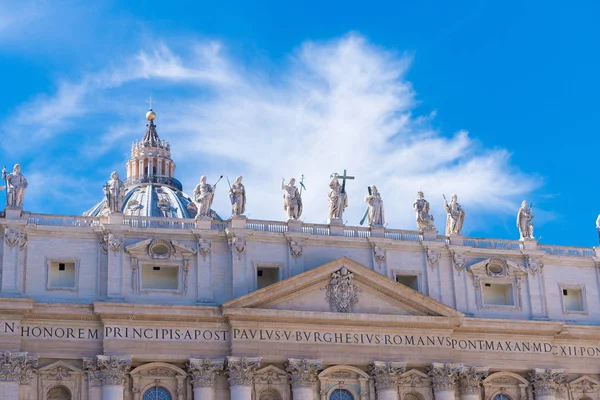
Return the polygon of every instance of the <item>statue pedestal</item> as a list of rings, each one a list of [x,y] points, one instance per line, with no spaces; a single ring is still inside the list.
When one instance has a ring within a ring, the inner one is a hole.
[[[246,216],[241,215],[239,216],[233,216],[231,220],[231,228],[234,229],[245,229],[246,227],[246,220],[247,222]]]
[[[195,220],[196,229],[206,230],[210,230],[212,225],[212,219],[208,218],[199,218]]]
[[[381,226],[372,226],[371,228],[370,226],[371,237],[376,237],[381,238],[385,237],[385,228],[384,228]]]
[[[344,232],[343,231],[343,223],[342,219],[338,218],[329,218],[327,222],[328,222],[331,236],[343,236]]]
[[[302,230],[302,222],[303,221],[290,219],[287,223],[289,232],[301,232]]]
[[[108,214],[108,224],[111,225],[123,225],[123,214],[121,213],[112,212]]]
[[[520,245],[522,250],[538,250],[538,243],[536,239],[522,239],[524,240],[520,240]]]
[[[450,235],[449,240],[451,245],[464,246],[464,236],[456,234],[452,234],[454,235]]]
[[[437,231],[433,230],[431,231],[423,231],[423,241],[436,241],[437,239]]]
[[[11,207],[7,206],[5,209],[5,218],[8,219],[20,219],[22,214],[22,210],[21,208]]]

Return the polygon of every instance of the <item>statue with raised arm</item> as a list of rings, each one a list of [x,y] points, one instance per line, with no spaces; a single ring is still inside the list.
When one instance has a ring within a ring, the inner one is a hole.
[[[25,177],[21,173],[21,164],[15,164],[14,168],[12,173],[5,177],[7,189],[7,207],[14,208],[22,208],[23,199],[24,199],[25,192],[28,186],[28,183]],[[2,174],[5,174],[4,170]]]
[[[422,231],[435,231],[436,229],[434,223],[434,217],[429,214],[430,210],[429,202],[425,200],[423,192],[419,191],[417,194],[417,198],[413,205],[413,209],[416,213],[416,224],[418,229]]]
[[[206,182],[207,179],[205,175],[200,178],[200,183],[196,186],[193,192],[194,199],[197,205],[198,211],[196,215],[196,219],[212,219],[211,211],[211,207],[214,199],[214,192],[217,184],[211,185]]]
[[[284,204],[284,209],[287,213],[290,220],[297,220],[301,216],[303,207],[302,202],[301,196],[298,189],[295,185],[295,178],[291,178],[287,185],[282,179],[281,188],[284,192],[283,196]]]
[[[333,174],[329,186],[328,200],[329,202],[329,219],[337,219],[341,220],[343,217],[343,213],[345,209],[348,205],[347,195],[343,189],[341,184],[339,183],[338,174]]]
[[[230,186],[230,198],[232,206],[232,216],[240,216],[244,214],[246,205],[246,195],[245,188],[242,182],[243,177],[239,176],[234,183]]]
[[[368,205],[367,216],[368,214],[368,222],[371,227],[382,227],[385,223],[383,201],[375,185],[369,186],[369,195],[365,197],[365,201]]]
[[[465,211],[457,201],[457,195],[453,194],[450,204],[448,204],[444,196],[444,207],[446,211],[447,215],[446,224],[446,236],[456,235],[460,235],[461,233],[465,217]]]
[[[119,174],[115,171],[113,171],[110,176],[111,178],[104,187],[104,190],[107,200],[108,207],[110,212],[121,213],[125,194],[125,186],[122,180],[119,179]]]
[[[517,215],[517,226],[519,230],[520,236],[520,240],[534,239],[533,235],[533,231],[534,227],[533,222],[534,217],[532,213],[532,206],[528,206],[528,202],[524,200],[522,203]]]

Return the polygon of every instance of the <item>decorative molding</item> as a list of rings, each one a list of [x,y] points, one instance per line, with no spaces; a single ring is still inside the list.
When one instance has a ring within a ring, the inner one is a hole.
[[[293,388],[304,387],[311,387],[317,382],[317,374],[322,368],[322,360],[314,359],[303,359],[289,358],[285,364],[285,368],[289,375],[290,382]]]
[[[225,360],[223,359],[202,359],[190,358],[187,365],[189,374],[191,375],[193,388],[204,387],[213,387],[215,382],[216,376],[223,371]]]
[[[297,259],[298,258],[302,255],[303,249],[303,245],[301,242],[294,240],[290,240],[289,243],[290,254],[293,258]]]
[[[0,356],[0,382],[18,382],[23,385],[28,385],[32,377],[34,370],[36,370],[38,365],[38,357],[32,356],[28,356],[28,352],[17,352],[13,353],[9,352],[3,352]]]
[[[433,268],[438,262],[438,261],[441,257],[441,253],[440,251],[435,249],[427,248],[426,252],[427,264],[431,267]]]
[[[530,256],[531,255],[526,255],[526,262],[527,268],[530,274],[535,276],[539,272],[541,275],[543,267],[544,266],[543,261],[540,257]]]
[[[529,379],[534,388],[534,392],[536,396],[555,396],[562,393],[566,387],[567,381],[567,376],[562,369],[545,369],[537,368],[529,373]]]
[[[374,245],[373,248],[373,253],[375,262],[381,265],[381,264],[385,262],[387,257],[385,247],[376,245]]]
[[[326,289],[326,296],[329,300],[330,307],[332,311],[344,313],[352,312],[355,305],[359,302],[358,296],[361,290],[354,283],[354,274],[348,270],[344,265],[338,270],[331,274],[331,278],[325,289]]]
[[[204,261],[206,261],[206,258],[210,255],[212,247],[212,240],[203,238],[199,238],[198,241],[198,253],[202,256]]]
[[[245,238],[242,236],[233,235],[228,237],[228,242],[231,247],[233,252],[237,255],[239,261],[242,259],[242,256],[245,251],[247,246],[247,242]]]
[[[25,250],[26,247],[28,242],[28,236],[26,232],[20,232],[19,235],[19,248],[21,251]]]
[[[413,369],[401,374],[398,380],[398,384],[404,387],[409,387],[413,389],[419,387],[431,387],[431,381],[429,377],[425,374],[415,369]]]
[[[369,367],[369,373],[374,378],[377,391],[391,390],[395,390],[398,385],[398,379],[401,374],[405,372],[406,367],[406,363],[389,361],[388,362],[378,361],[374,361]]]
[[[452,261],[454,269],[460,273],[461,272],[465,270],[466,262],[466,257],[462,254],[461,254],[454,251],[452,253]]]
[[[227,362],[226,369],[230,386],[251,386],[254,373],[259,366],[262,359],[261,357],[241,357],[227,356]]]
[[[118,234],[110,233],[108,236],[108,242],[110,250],[115,253],[120,252],[123,246],[124,241],[124,237],[122,234]]]
[[[102,252],[106,254],[108,253],[108,234],[103,232],[103,233],[98,234],[98,238],[100,246]]]
[[[153,259],[168,259],[172,256],[175,251],[175,248],[170,240],[160,239],[152,239],[152,241],[148,244],[147,251],[149,257]]]
[[[97,355],[95,362],[96,362],[95,367],[86,362],[84,358],[84,368],[88,370],[92,370],[97,374],[95,379],[99,378],[102,386],[107,386],[124,385],[127,373],[128,373],[131,367],[131,356],[113,356]],[[93,364],[93,359],[86,359],[91,361]]]
[[[274,385],[281,385],[288,386],[289,382],[289,375],[284,371],[274,366],[271,365],[255,372],[254,376],[254,380],[256,384],[260,384],[269,386]]]
[[[465,367],[459,372],[460,388],[460,394],[462,395],[475,394],[480,395],[481,391],[482,381],[487,377],[489,369],[484,367]]]
[[[433,363],[431,367],[428,370],[428,374],[431,380],[434,392],[455,391],[456,389],[456,382],[462,369],[462,365],[458,364],[444,363]]]
[[[4,240],[7,245],[11,248],[15,246],[19,243],[20,231],[18,228],[6,228],[4,234]]]
[[[84,369],[87,374],[88,384],[91,387],[102,387],[102,378],[100,372],[100,368],[98,364],[98,360],[96,358],[92,358],[84,357],[82,360]]]

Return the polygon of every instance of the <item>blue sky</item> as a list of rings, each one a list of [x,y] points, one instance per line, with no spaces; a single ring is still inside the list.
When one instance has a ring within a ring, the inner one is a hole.
[[[589,246],[597,244],[595,220],[600,210],[596,180],[600,55],[598,51],[600,2],[580,1],[566,7],[563,2],[470,1],[374,2],[344,1],[291,3],[278,1],[163,2],[155,1],[101,2],[0,0],[0,132],[3,139],[0,162],[10,166],[19,161],[30,184],[24,209],[41,213],[80,214],[102,198],[101,186],[113,169],[124,175],[132,141],[143,136],[148,94],[154,96],[159,135],[172,143],[172,156],[178,165],[176,173],[188,194],[203,174],[213,181],[220,175],[243,176],[248,191],[248,217],[284,220],[279,184],[282,177],[306,175],[305,222],[325,222],[328,174],[345,169],[358,178],[349,184],[347,223],[356,226],[363,212],[367,184],[377,185],[385,202],[388,227],[414,229],[413,198],[420,189],[431,203],[439,230],[443,230],[442,196],[456,193],[467,212],[465,234],[478,237],[518,238],[514,216],[522,199],[533,201],[537,236],[542,243]],[[225,185],[215,199],[215,207],[222,216],[230,215]]]

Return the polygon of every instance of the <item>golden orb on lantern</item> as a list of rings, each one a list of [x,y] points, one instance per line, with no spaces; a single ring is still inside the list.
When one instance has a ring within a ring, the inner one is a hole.
[[[156,119],[156,114],[153,110],[149,110],[146,115],[146,119],[150,121],[152,121]]]

